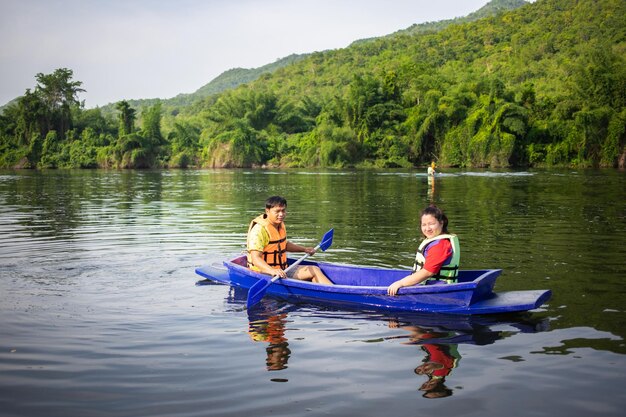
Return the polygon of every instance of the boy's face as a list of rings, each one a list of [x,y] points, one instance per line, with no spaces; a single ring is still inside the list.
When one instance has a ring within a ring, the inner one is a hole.
[[[265,210],[269,222],[277,226],[281,224],[286,216],[287,212],[286,211],[286,206],[276,206]]]

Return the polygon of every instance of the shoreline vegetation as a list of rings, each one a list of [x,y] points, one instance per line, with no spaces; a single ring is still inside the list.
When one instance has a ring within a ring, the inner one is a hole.
[[[521,0],[495,0],[488,4],[495,12],[475,21],[452,20],[443,25],[417,26],[379,38],[360,40],[345,48],[294,57],[251,80],[228,80],[235,86],[204,96],[142,101],[133,107],[127,99],[101,108],[87,109],[78,98],[83,82],[73,80],[73,70],[61,67],[50,74],[37,73],[35,87],[2,108],[0,119],[0,168],[33,169],[103,168],[107,169],[268,167],[275,168],[408,168],[423,167],[436,160],[438,167],[484,168],[549,167],[585,167],[626,168],[626,3],[622,0],[538,0],[531,4]]]

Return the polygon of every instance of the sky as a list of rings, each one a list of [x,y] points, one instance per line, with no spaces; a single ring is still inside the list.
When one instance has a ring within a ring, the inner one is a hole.
[[[50,74],[60,67],[73,70],[73,81],[80,81],[85,92],[78,95],[88,109],[122,100],[173,97],[181,93],[192,93],[225,71],[234,68],[257,68],[294,53],[300,54],[346,47],[355,40],[389,34],[413,24],[465,16],[487,4],[489,0],[0,0],[0,106],[36,87],[36,73]]]

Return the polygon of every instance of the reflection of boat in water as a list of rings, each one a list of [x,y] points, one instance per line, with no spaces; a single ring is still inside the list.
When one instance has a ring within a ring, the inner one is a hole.
[[[311,304],[295,305],[278,299],[264,298],[253,309],[247,309],[249,324],[248,333],[253,341],[266,343],[266,370],[271,371],[279,371],[287,368],[287,363],[291,356],[288,338],[289,324],[294,320],[289,318],[290,313],[295,316],[302,315],[319,323],[334,322],[348,320],[352,323],[373,322],[376,333],[380,332],[379,323],[384,323],[391,333],[398,333],[383,338],[363,339],[362,343],[373,343],[387,341],[397,341],[402,344],[417,346],[423,355],[421,363],[409,365],[413,373],[427,379],[421,381],[418,389],[425,398],[441,398],[453,395],[454,389],[446,385],[446,380],[460,364],[461,356],[459,344],[488,345],[519,333],[533,333],[547,330],[547,319],[536,319],[529,313],[481,316],[462,316],[442,314],[420,313],[359,312],[340,310]],[[236,310],[245,307],[247,300],[247,289],[231,286],[225,301]],[[287,382],[286,378],[271,378],[276,382]],[[354,326],[350,324],[349,329],[354,331]]]
[[[445,284],[437,280],[429,281],[425,284],[401,288],[396,296],[388,296],[386,287],[409,274],[408,270],[377,268],[319,262],[303,261],[303,265],[317,265],[335,285],[322,285],[310,282],[287,278],[273,282],[267,287],[266,294],[296,302],[315,302],[321,304],[363,310],[421,312],[434,312],[465,315],[478,314],[490,314],[531,310],[539,307],[551,297],[551,290],[539,290],[494,292],[493,288],[501,270],[497,269],[475,270],[459,270],[456,284]],[[196,269],[196,273],[208,279],[233,286],[247,289],[263,281],[269,281],[270,277],[247,268],[246,256],[242,255],[223,263],[226,268],[213,265],[204,266]]]
[[[403,343],[420,345],[428,339],[428,343],[458,343],[480,345],[487,345],[519,333],[537,333],[548,329],[548,320],[544,318],[538,318],[529,313],[518,313],[494,315],[454,315],[430,313],[357,312],[343,310],[330,307],[310,304],[306,304],[307,316],[322,320],[354,320],[378,322],[383,322],[392,327],[408,329],[412,326],[430,334],[428,338],[419,338],[413,337],[409,334],[402,334],[384,338],[384,340],[398,340]],[[265,298],[252,309],[247,310],[248,318],[251,323],[262,322],[275,315],[287,314],[300,311],[303,305],[295,305],[288,302],[270,298]],[[247,299],[247,290],[242,288],[230,287],[226,303],[244,309]]]

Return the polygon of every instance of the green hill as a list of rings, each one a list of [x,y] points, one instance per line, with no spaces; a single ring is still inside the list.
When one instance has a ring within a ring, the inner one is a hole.
[[[615,166],[624,162],[625,93],[626,89],[625,32],[626,3],[618,0],[585,1],[567,0],[542,0],[511,11],[425,33],[403,33],[353,44],[349,48],[312,54],[296,64],[285,67],[242,88],[227,92],[203,110],[208,110],[206,150],[203,163],[213,166],[272,164],[291,166],[343,166],[347,165],[414,166],[436,159],[445,166],[514,166],[537,165]],[[231,119],[247,120],[245,127],[224,123]],[[246,137],[249,149],[235,145],[238,137]]]
[[[147,99],[127,100],[132,107],[139,109],[151,106],[160,101],[166,107],[182,107],[187,106],[198,100],[208,96],[220,93],[224,91],[255,80],[264,74],[273,72],[280,68],[294,63],[306,57],[306,54],[293,54],[286,57],[279,59],[273,63],[268,64],[261,67],[251,69],[239,68],[234,68],[224,72],[214,79],[191,94],[180,94],[172,98],[166,99]],[[112,103],[101,107],[104,114],[115,114],[115,104]]]
[[[279,69],[299,61],[309,54],[292,54],[273,63],[254,69],[234,68],[223,73],[204,86],[199,89],[192,95],[196,97],[204,97],[223,92],[223,91],[234,88],[242,84],[251,82],[257,79],[262,75],[268,73],[272,73]]]
[[[139,109],[153,105],[159,100],[166,107],[183,107],[191,104],[199,99],[225,91],[253,81],[257,79],[264,74],[272,73],[279,69],[297,62],[310,54],[293,54],[261,67],[252,69],[238,68],[229,69],[191,94],[180,94],[175,97],[166,99],[149,99],[128,100],[130,105]],[[480,9],[465,17],[434,22],[416,24],[387,36],[391,37],[400,34],[410,34],[423,33],[441,30],[450,25],[472,21],[508,10],[512,10],[527,4],[525,0],[493,0]],[[114,114],[114,104],[112,103],[101,107],[104,113]],[[352,44],[370,41],[378,38],[371,38],[357,41]]]
[[[131,99],[127,100],[132,107],[140,109],[151,106],[158,102],[167,107],[178,107],[190,105],[199,99],[231,89],[258,79],[261,75],[273,72],[281,68],[299,61],[310,54],[293,54],[269,64],[256,68],[249,69],[243,68],[235,68],[227,70],[211,81],[194,92],[189,94],[180,94],[172,98],[159,98]],[[472,21],[507,10],[512,10],[528,3],[523,0],[493,0],[477,11],[465,17],[427,23],[417,24],[386,36],[392,36],[405,33],[422,33],[441,30],[449,25]],[[115,103],[99,106],[103,113],[110,115],[115,114]],[[0,115],[5,107],[15,102],[16,98],[4,106],[0,106]],[[376,38],[355,41],[354,44],[371,40]]]

